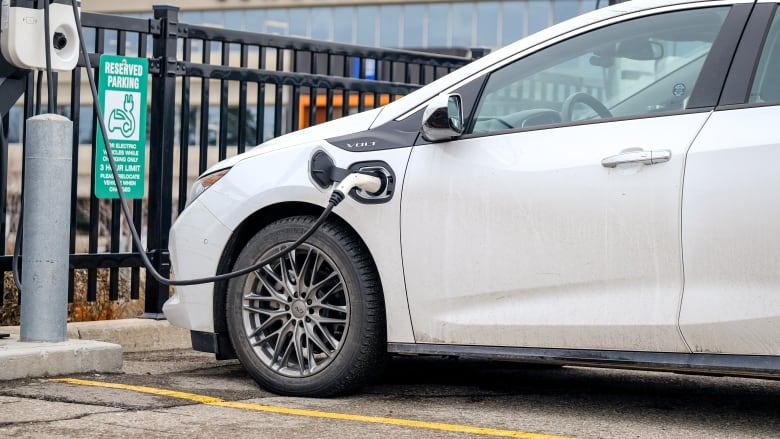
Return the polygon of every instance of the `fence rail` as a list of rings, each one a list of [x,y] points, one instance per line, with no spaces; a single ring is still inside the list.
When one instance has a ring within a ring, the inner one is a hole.
[[[184,207],[190,183],[211,164],[281,134],[387,103],[469,62],[470,58],[348,45],[198,26],[179,22],[177,7],[155,6],[153,19],[142,19],[91,13],[82,13],[91,64],[98,67],[102,53],[150,58],[150,71],[147,198],[132,201],[133,222],[146,238],[147,251],[157,270],[169,276],[168,233],[174,218]],[[18,219],[22,169],[24,120],[37,113],[36,99],[53,99],[57,109],[74,120],[70,248],[70,282],[68,296],[70,304],[82,296],[90,308],[108,302],[118,303],[143,299],[145,317],[161,318],[161,308],[170,290],[145,275],[138,252],[129,244],[129,236],[120,214],[119,201],[95,199],[95,122],[82,59],[73,73],[55,75],[55,96],[36,96],[35,76],[28,73],[25,93],[15,114],[21,125],[19,139],[8,139],[14,128],[10,114],[3,115],[0,160],[4,178],[0,179],[0,243],[5,250],[0,262],[5,281],[0,303],[0,323],[14,324],[12,307],[19,299],[8,277],[12,261],[10,253]]]

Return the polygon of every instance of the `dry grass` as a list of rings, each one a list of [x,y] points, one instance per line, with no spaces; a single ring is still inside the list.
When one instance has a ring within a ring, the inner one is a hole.
[[[74,281],[74,302],[68,305],[68,322],[119,319],[136,317],[143,313],[144,307],[142,278],[140,300],[130,300],[130,292],[129,269],[120,269],[119,290],[119,299],[115,301],[109,301],[108,296],[110,277],[110,269],[97,269],[97,302],[87,302],[88,270],[75,270]],[[3,290],[3,302],[0,308],[0,325],[19,325],[20,311],[17,291],[10,272],[6,272],[4,277]],[[67,294],[66,290],[61,294]]]

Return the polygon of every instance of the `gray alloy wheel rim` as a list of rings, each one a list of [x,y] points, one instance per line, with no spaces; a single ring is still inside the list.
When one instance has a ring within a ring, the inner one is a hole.
[[[350,315],[349,298],[342,273],[330,257],[317,247],[304,243],[294,251],[286,253],[280,258],[247,276],[243,289],[242,314],[245,332],[256,355],[263,364],[278,374],[289,377],[303,377],[313,375],[324,369],[335,359],[347,336]],[[258,259],[277,253],[290,243],[285,243],[272,248]]]

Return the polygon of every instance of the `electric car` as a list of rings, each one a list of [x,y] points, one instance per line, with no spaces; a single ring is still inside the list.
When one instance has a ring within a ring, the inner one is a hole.
[[[777,377],[780,372],[780,205],[774,197],[780,187],[780,13],[775,1],[713,1],[635,0],[579,16],[502,48],[384,107],[282,136],[214,166],[199,178],[171,232],[170,250],[176,279],[210,276],[261,264],[256,271],[227,281],[177,288],[163,308],[170,323],[191,330],[193,347],[226,358],[236,356],[254,379],[269,390],[288,395],[327,396],[354,390],[376,377],[389,354],[437,355],[715,374]],[[380,185],[350,189],[344,201],[322,219],[334,187],[349,174],[371,175]],[[315,230],[302,244],[293,246],[310,228]]]

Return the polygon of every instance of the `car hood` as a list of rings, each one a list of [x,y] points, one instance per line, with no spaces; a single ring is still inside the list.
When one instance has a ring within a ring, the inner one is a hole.
[[[341,136],[369,129],[383,108],[378,108],[331,121],[277,137],[252,148],[246,152],[224,160],[210,167],[203,175],[209,174],[232,167],[239,162],[243,160],[301,144],[318,141],[328,138]]]

